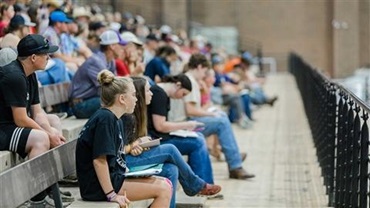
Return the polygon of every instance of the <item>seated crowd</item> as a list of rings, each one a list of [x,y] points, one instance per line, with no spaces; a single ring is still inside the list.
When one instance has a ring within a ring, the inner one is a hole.
[[[209,196],[220,195],[221,187],[214,182],[210,154],[220,160],[223,152],[230,179],[245,180],[256,176],[242,167],[247,154],[240,151],[231,123],[235,123],[242,129],[251,129],[256,119],[252,114],[254,108],[266,104],[273,106],[278,97],[268,97],[263,90],[265,78],[256,76],[254,69],[255,60],[250,53],[244,52],[237,56],[230,56],[223,51],[212,48],[212,44],[196,37],[189,40],[183,30],[176,35],[168,25],[157,28],[146,26],[144,19],[140,16],[122,18],[120,13],[101,15],[95,7],[90,9],[45,0],[33,14],[31,9],[25,10],[24,5],[5,3],[0,4],[0,109],[2,116],[0,120],[0,150],[14,151],[24,157],[32,158],[64,143],[66,139],[62,136],[60,119],[51,113],[62,111],[79,119],[88,119],[78,138],[76,150],[76,165],[81,197],[89,201],[115,201],[122,207],[131,201],[154,198],[150,207],[174,207],[178,181],[188,196],[200,195]],[[70,81],[69,103],[64,106],[41,108],[38,92],[38,86]],[[156,176],[137,178],[125,177],[124,173],[131,167],[154,164],[163,164],[162,171]],[[161,139],[159,147],[141,148],[140,141],[147,139]],[[46,190],[30,200],[29,206],[42,203],[46,195]],[[186,155],[187,161],[181,155]]]

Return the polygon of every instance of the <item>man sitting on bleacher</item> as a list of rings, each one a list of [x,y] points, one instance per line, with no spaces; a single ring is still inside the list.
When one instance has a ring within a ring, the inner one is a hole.
[[[28,35],[21,39],[17,47],[18,53],[18,58],[7,65],[0,68],[0,150],[8,150],[17,153],[24,158],[28,155],[29,160],[55,147],[64,143],[65,139],[62,135],[60,126],[52,126],[48,117],[41,107],[38,90],[38,85],[35,73],[36,70],[44,70],[49,59],[49,54],[58,50],[58,46],[52,46],[42,35]],[[40,194],[33,198],[33,201],[43,201],[45,194]],[[60,124],[61,122],[54,122]]]

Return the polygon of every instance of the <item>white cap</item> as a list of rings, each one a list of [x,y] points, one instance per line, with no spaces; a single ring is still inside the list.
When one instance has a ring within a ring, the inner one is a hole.
[[[23,18],[25,22],[25,25],[28,26],[32,27],[36,26],[36,23],[32,22],[31,21],[30,17],[28,15],[21,13],[20,14]]]
[[[160,32],[164,34],[168,34],[172,33],[172,28],[170,26],[166,25],[162,25],[160,28]]]
[[[86,17],[90,18],[91,14],[85,7],[75,7],[73,10],[73,15],[72,15],[74,18],[81,17],[85,16]]]
[[[138,39],[136,35],[131,32],[126,31],[122,33],[121,32],[121,37],[124,41],[129,42],[135,43],[135,44],[139,45],[143,45],[143,42]]]
[[[100,36],[100,45],[108,45],[117,44],[117,43],[121,45],[126,45],[127,43],[127,41],[122,40],[122,39],[119,34],[119,33],[112,30],[106,30],[108,31],[104,31]]]

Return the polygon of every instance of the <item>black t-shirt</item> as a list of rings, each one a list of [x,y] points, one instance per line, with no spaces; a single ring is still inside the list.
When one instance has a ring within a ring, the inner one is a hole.
[[[118,192],[122,186],[124,179],[124,175],[126,168],[125,158],[122,151],[124,145],[123,138],[124,134],[122,121],[115,116],[109,109],[101,108],[92,116],[90,118],[83,128],[78,138],[76,149],[76,167],[80,190],[81,197],[85,200],[96,201],[102,201],[106,200],[106,195],[102,189],[96,174],[93,164],[94,159],[100,156],[105,155],[107,159],[111,181],[116,192]]]
[[[15,124],[14,119],[12,113],[11,107],[26,107],[28,116],[31,117],[31,107],[32,105],[40,103],[39,96],[37,79],[35,73],[33,73],[27,77],[21,64],[18,60],[14,60],[14,61],[7,65],[0,68],[0,124]]]
[[[154,85],[149,89],[151,90],[153,94],[152,99],[147,111],[148,111],[148,132],[150,136],[154,138],[158,138],[162,137],[162,139],[168,139],[170,134],[166,133],[158,132],[155,128],[153,124],[153,120],[152,116],[153,114],[163,116],[165,116],[167,121],[168,115],[168,113],[170,109],[170,99],[162,88],[156,85]]]

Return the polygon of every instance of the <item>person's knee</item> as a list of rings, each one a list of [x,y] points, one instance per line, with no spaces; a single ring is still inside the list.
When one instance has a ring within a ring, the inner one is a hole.
[[[161,197],[165,197],[170,199],[172,196],[172,192],[173,186],[171,181],[167,178],[163,178],[161,179],[160,180],[160,181],[158,189],[158,193]]]
[[[166,171],[170,173],[171,178],[175,179],[176,180],[178,179],[179,175],[179,171],[177,166],[171,163],[167,163],[166,167],[167,167],[168,170]]]
[[[172,144],[163,144],[158,147],[164,152],[166,152],[172,155],[176,154],[176,152],[179,152],[177,148],[177,147]]]
[[[50,146],[49,137],[47,133],[42,131],[38,131],[33,134],[32,135],[29,139],[29,145],[30,151],[32,150],[45,151],[45,152],[50,149]]]
[[[51,126],[57,128],[61,126],[61,121],[58,116],[57,116],[53,114],[47,114],[47,117],[49,122]]]
[[[220,116],[219,120],[220,124],[224,127],[227,126],[231,125],[230,124],[230,121],[228,117],[223,115],[221,116]],[[223,129],[225,128],[221,128]]]

